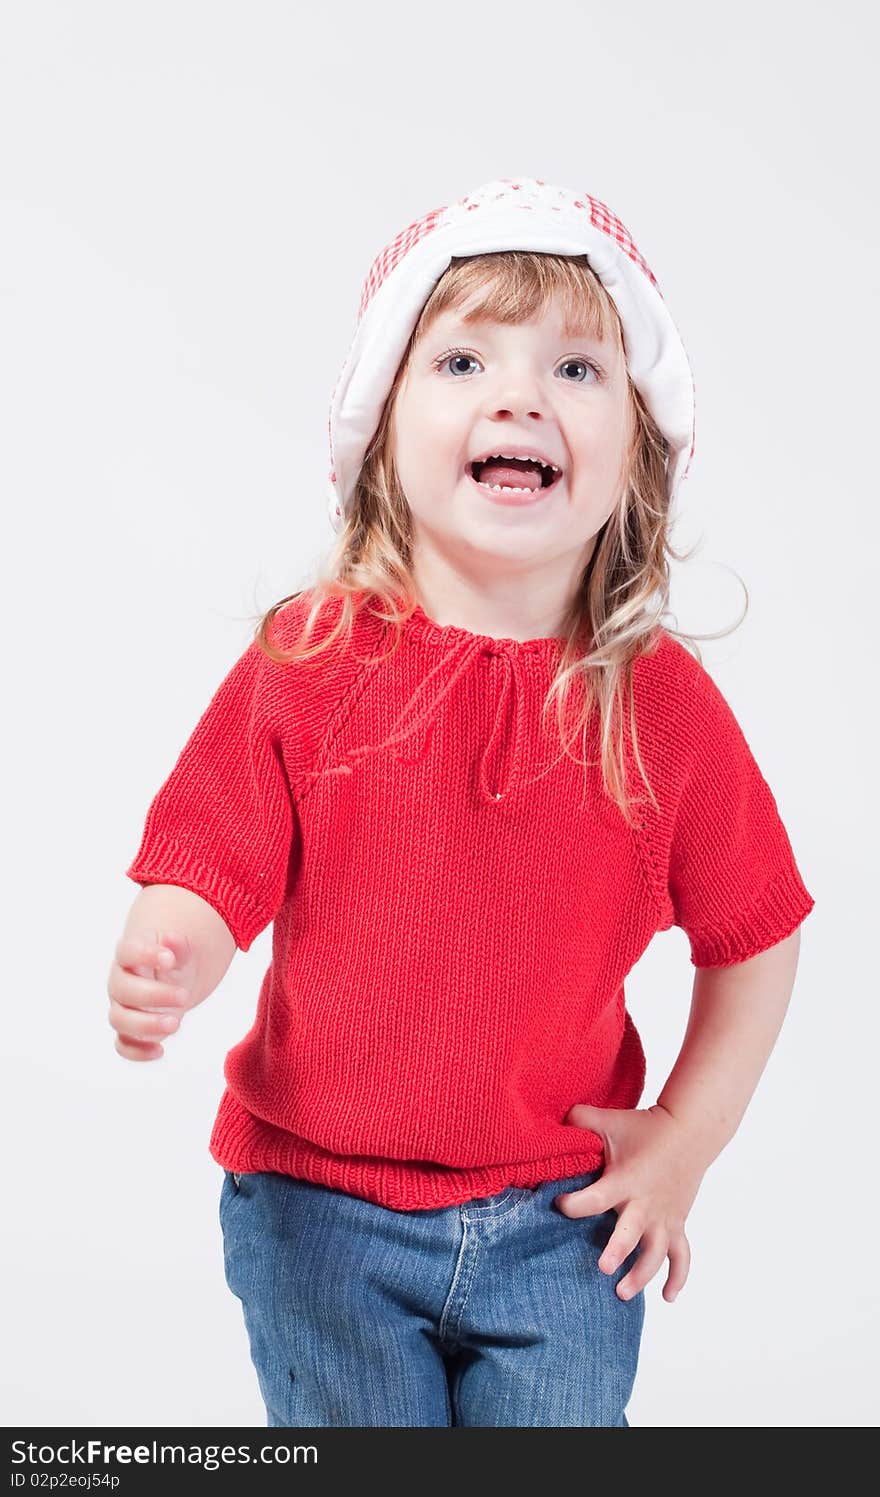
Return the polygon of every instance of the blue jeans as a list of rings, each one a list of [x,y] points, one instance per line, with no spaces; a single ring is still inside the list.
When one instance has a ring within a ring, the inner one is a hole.
[[[611,1276],[596,1266],[617,1220],[615,1211],[577,1220],[566,1217],[551,1204],[556,1195],[590,1185],[602,1172],[598,1170],[543,1183],[535,1189],[515,1186],[452,1207],[400,1212],[321,1185],[273,1172],[224,1173],[219,1209],[227,1285],[240,1301],[269,1427],[552,1427],[577,1426],[630,1427],[624,1413],[634,1383],[644,1314],[644,1290],[625,1302],[614,1288],[637,1259],[638,1246]]]

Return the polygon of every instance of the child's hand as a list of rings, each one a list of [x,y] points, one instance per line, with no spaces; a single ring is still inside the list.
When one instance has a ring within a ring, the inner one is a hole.
[[[668,1255],[671,1268],[662,1292],[668,1303],[674,1300],[686,1281],[690,1264],[690,1248],[683,1228],[707,1166],[692,1133],[660,1104],[646,1109],[615,1109],[576,1104],[562,1121],[596,1132],[605,1145],[605,1169],[599,1179],[586,1188],[556,1197],[554,1202],[565,1216],[576,1218],[598,1215],[610,1209],[618,1211],[618,1222],[597,1263],[604,1273],[613,1274],[641,1241],[641,1249],[636,1263],[615,1288],[619,1297],[629,1299],[652,1279]]]
[[[118,1031],[114,1048],[125,1058],[133,1060],[159,1059],[165,1051],[155,1036],[166,1037],[178,1029],[183,1014],[190,1005],[196,971],[196,959],[187,936],[164,931],[157,932],[154,940],[122,937],[117,945],[107,984],[110,999],[109,1024]]]

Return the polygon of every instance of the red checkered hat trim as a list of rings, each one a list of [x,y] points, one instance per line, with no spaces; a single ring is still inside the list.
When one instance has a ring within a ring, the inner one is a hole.
[[[385,280],[414,245],[444,222],[449,212],[449,205],[432,210],[403,229],[374,259],[363,285],[358,310],[358,321],[362,317],[370,302]],[[585,192],[579,196],[566,197],[566,206],[583,211],[593,226],[613,239],[645,274],[659,293],[660,289],[654,275],[626,227],[607,205]],[[479,197],[473,200],[467,195],[457,205],[469,211],[478,211],[485,203],[498,201],[512,193],[524,191],[524,184],[514,179],[498,179],[507,184],[506,190],[495,194],[492,198]],[[520,206],[527,211],[534,206],[525,199]],[[540,179],[534,179],[540,187],[548,185]]]
[[[447,208],[434,209],[405,228],[382,250],[372,263],[362,289],[358,311],[358,321],[362,317],[373,297],[388,276],[414,245],[426,236],[442,221]]]

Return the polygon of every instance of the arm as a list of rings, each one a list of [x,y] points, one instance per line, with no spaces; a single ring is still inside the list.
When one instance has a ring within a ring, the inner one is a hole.
[[[691,1251],[684,1227],[706,1169],[735,1133],[777,1038],[790,998],[799,956],[800,936],[798,931],[746,961],[723,968],[697,968],[690,1017],[681,1051],[655,1105],[646,1109],[609,1109],[576,1103],[565,1120],[600,1135],[606,1160],[602,1176],[588,1187],[554,1199],[564,1214],[579,1218],[615,1210],[618,1220],[597,1264],[602,1271],[613,1276],[638,1246],[638,1259],[616,1285],[617,1296],[627,1299],[644,1288],[668,1256],[671,1268],[662,1292],[665,1300],[673,1301],[687,1280]]]
[[[681,1051],[655,1105],[663,1108],[690,1131],[708,1166],[734,1136],[776,1041],[790,1001],[799,958],[800,928],[787,938],[745,962],[722,968],[698,968],[695,974],[689,1020]]]

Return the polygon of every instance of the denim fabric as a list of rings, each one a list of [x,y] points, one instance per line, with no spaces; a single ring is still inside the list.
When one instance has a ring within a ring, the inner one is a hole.
[[[644,1291],[623,1302],[614,1289],[638,1257],[638,1246],[611,1276],[596,1266],[617,1220],[615,1211],[579,1220],[567,1218],[551,1203],[557,1195],[584,1187],[600,1177],[600,1170],[544,1182],[535,1189],[515,1186],[452,1207],[403,1212],[276,1172],[224,1173],[219,1209],[227,1285],[240,1302],[269,1426],[292,1427],[577,1426],[630,1427],[624,1413],[633,1388],[644,1316]]]

